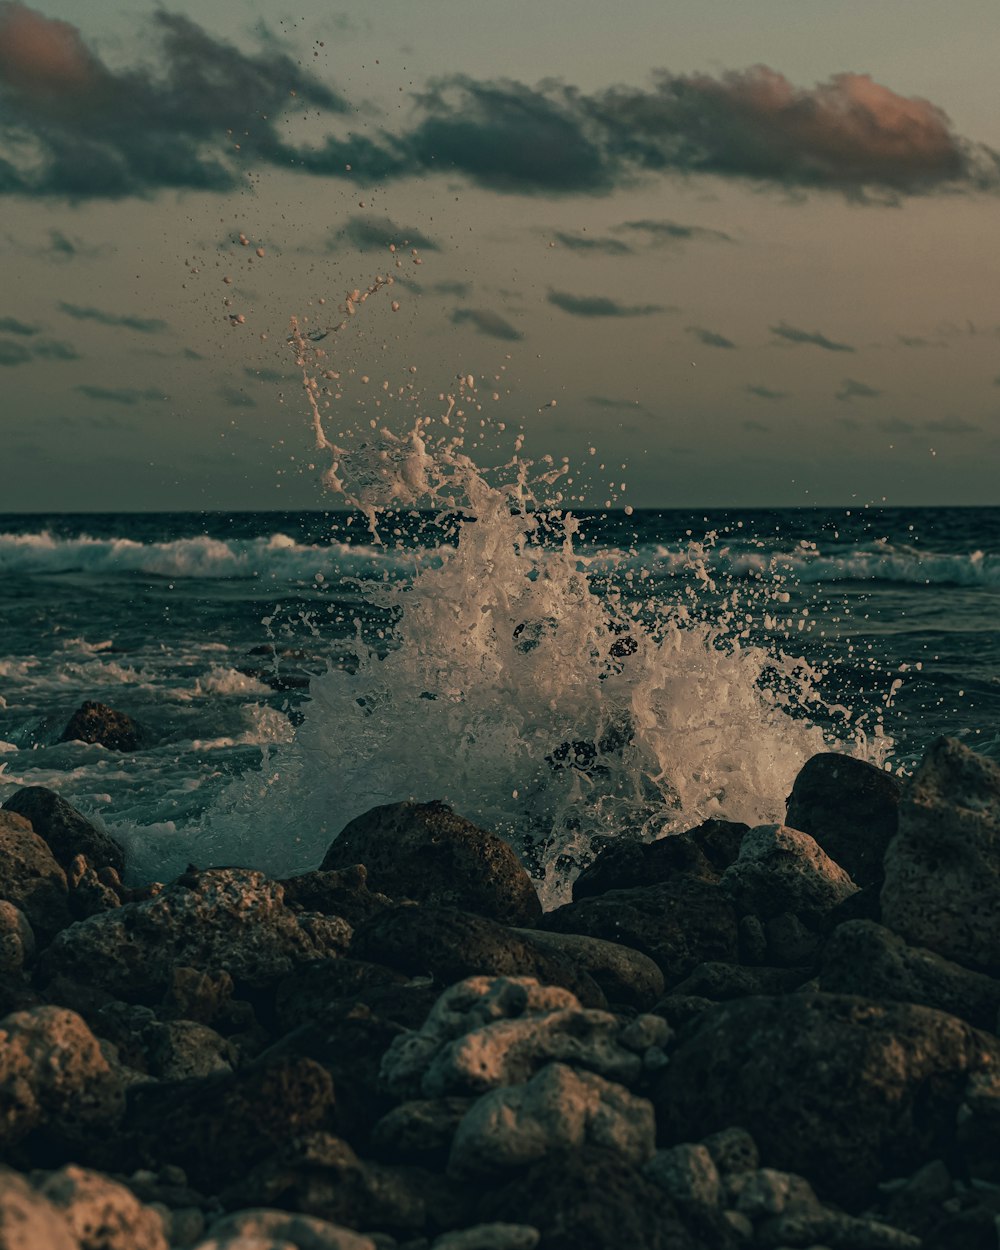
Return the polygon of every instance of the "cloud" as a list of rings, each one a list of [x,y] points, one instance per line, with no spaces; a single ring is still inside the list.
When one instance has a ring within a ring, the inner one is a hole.
[[[13,367],[27,362],[32,359],[32,353],[29,347],[19,342],[12,340],[0,340],[0,367]]]
[[[40,332],[41,327],[20,321],[19,319],[12,317],[0,317],[0,333],[11,334],[21,336],[32,336]]]
[[[82,199],[143,195],[161,188],[229,190],[240,184],[243,169],[254,159],[287,166],[290,158],[279,129],[283,112],[292,107],[344,112],[347,104],[269,41],[253,55],[210,35],[189,18],[160,9],[151,14],[152,53],[147,64],[116,70],[103,61],[72,23],[46,17],[17,0],[0,0],[0,181],[0,192]],[[239,147],[223,138],[227,130],[240,136]]]
[[[625,305],[607,296],[577,296],[566,292],[552,291],[548,295],[548,301],[569,314],[580,317],[629,317],[646,316],[665,311],[666,307],[659,305]]]
[[[927,347],[945,347],[947,345],[939,340],[931,340],[918,336],[896,335],[897,340],[902,346],[915,349]]]
[[[961,417],[949,416],[926,422],[923,428],[934,433],[961,435],[974,433],[979,431],[981,427]]]
[[[289,381],[291,374],[268,367],[263,367],[257,368],[248,366],[244,368],[244,373],[248,376],[256,380],[267,383],[283,383]]]
[[[339,250],[346,244],[363,251],[388,248],[390,244],[426,251],[440,252],[440,245],[416,227],[401,227],[388,218],[374,219],[368,217],[354,216],[343,226],[330,233],[325,244],[326,250],[331,252]]]
[[[687,326],[685,330],[704,345],[718,348],[733,349],[738,345],[719,333],[698,326]]]
[[[228,385],[220,388],[218,393],[227,406],[235,408],[253,408],[257,406],[256,401],[242,389]]]
[[[517,341],[523,339],[523,334],[501,316],[491,310],[459,308],[454,310],[451,315],[451,322],[456,325],[471,324],[478,333],[504,341]]]
[[[468,295],[472,288],[469,282],[457,280],[444,280],[432,284],[429,289],[434,293],[458,296],[463,298]],[[414,284],[411,280],[408,284],[409,289],[414,289]]]
[[[623,241],[606,236],[589,236],[585,233],[572,233],[560,231],[556,231],[553,236],[559,244],[569,250],[603,254],[617,256],[631,254],[633,249]]]
[[[818,331],[809,332],[793,327],[782,321],[779,325],[769,327],[771,333],[777,336],[795,344],[811,344],[829,351],[838,352],[856,352],[853,346],[833,341]]]
[[[587,403],[595,407],[613,411],[645,411],[644,406],[637,400],[629,400],[599,395],[590,395],[585,398]]]
[[[72,345],[62,340],[38,340],[33,345],[33,353],[38,358],[53,360],[71,361],[81,359],[80,355]]]
[[[37,359],[64,361],[77,360],[81,358],[79,354],[71,344],[58,340],[36,339],[32,338],[30,342],[19,342],[12,339],[0,339],[0,367],[11,367]],[[2,319],[0,323],[0,330],[7,328],[8,332],[33,335],[37,332],[35,328],[12,330],[3,323],[14,319]]]
[[[111,313],[93,307],[76,305],[61,301],[58,305],[60,311],[77,320],[91,320],[108,327],[123,328],[146,334],[157,334],[167,329],[167,323],[160,318],[149,318]]]
[[[80,393],[93,400],[118,404],[125,406],[135,406],[144,402],[161,402],[169,398],[160,391],[149,388],[141,390],[129,388],[110,388],[99,385],[82,384],[74,388]]]
[[[733,241],[731,236],[723,231],[694,225],[687,225],[667,220],[656,220],[644,219],[623,223],[615,229],[622,231],[641,232],[647,236],[646,242],[651,246],[675,245],[679,242],[693,240]]]
[[[753,384],[746,387],[747,392],[755,396],[769,401],[776,402],[780,401],[788,397],[788,392],[775,390],[762,385],[757,385]]]
[[[849,402],[857,398],[873,398],[881,395],[882,391],[867,384],[851,378],[845,378],[841,387],[836,393],[836,398],[840,401]]]

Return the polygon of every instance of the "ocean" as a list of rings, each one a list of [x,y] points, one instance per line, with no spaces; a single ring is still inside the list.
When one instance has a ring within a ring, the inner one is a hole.
[[[379,801],[439,798],[513,839],[555,901],[573,872],[609,836],[652,837],[713,814],[748,820],[779,819],[793,774],[812,751],[832,746],[906,772],[937,734],[953,734],[981,752],[1000,757],[1000,508],[828,508],[580,512],[571,522],[547,513],[525,519],[507,493],[469,490],[465,509],[381,514],[377,538],[358,512],[0,515],[0,801],[22,785],[49,785],[117,835],[129,847],[135,877],[163,876],[188,862],[247,862],[276,873],[313,867],[345,821]],[[148,731],[150,746],[131,755],[57,739],[82,700],[100,700],[135,717]]]

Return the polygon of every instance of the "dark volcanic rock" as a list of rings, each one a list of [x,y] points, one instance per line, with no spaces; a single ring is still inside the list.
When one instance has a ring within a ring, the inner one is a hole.
[[[409,898],[442,906],[458,907],[509,924],[532,924],[542,911],[529,876],[508,843],[459,816],[443,803],[406,802],[378,807],[349,823],[329,848],[320,869],[344,869],[360,863],[366,866],[371,887],[394,898]]]
[[[743,967],[722,963],[707,962],[696,967],[687,979],[674,988],[674,995],[700,997],[714,1001],[724,1001],[756,995],[786,993],[799,986],[811,976],[811,970],[807,968],[781,967]]]
[[[129,715],[99,702],[86,701],[73,714],[58,740],[62,742],[79,741],[90,744],[99,744],[109,749],[124,752],[131,752],[143,749],[150,741],[150,734]]]
[[[612,1005],[648,1010],[662,995],[664,990],[663,976],[658,966],[649,956],[619,943],[581,935],[536,930],[515,930],[539,949],[567,958],[594,979]]]
[[[24,913],[41,945],[73,921],[68,907],[66,877],[45,841],[34,832],[29,821],[15,812],[0,809],[0,897],[9,901]]]
[[[30,822],[34,830],[47,843],[54,857],[63,869],[68,871],[76,856],[83,854],[96,870],[109,865],[120,873],[124,870],[125,858],[122,848],[109,836],[97,828],[74,807],[53,791],[41,786],[33,786],[20,789],[3,803],[3,809],[20,814]]]
[[[821,753],[810,758],[797,775],[787,802],[785,823],[810,835],[834,861],[842,866],[860,887],[882,885],[884,852],[897,829],[897,818],[902,784],[899,778],[866,762],[838,753]]]
[[[453,1139],[460,1123],[475,1101],[470,1097],[446,1096],[434,1099],[411,1100],[396,1106],[376,1123],[372,1131],[372,1150],[380,1158],[388,1162],[417,1163],[444,1169]]]
[[[382,965],[349,958],[319,960],[297,967],[277,984],[275,995],[275,1015],[285,1028],[290,1029],[316,1019],[331,1005],[344,1002],[371,1004],[372,998],[379,999],[379,992],[390,987],[398,992],[409,989],[408,979],[404,974]],[[421,997],[419,1010],[423,1009],[424,999]]]
[[[915,945],[924,946],[958,962],[986,970],[1000,970],[1000,766],[950,738],[940,738],[932,745],[904,791],[899,814],[899,830],[885,854],[885,878],[881,898],[883,923]]]
[[[485,917],[447,907],[400,905],[375,917],[356,932],[350,949],[353,957],[388,965],[410,974],[431,974],[440,988],[477,974],[534,977],[543,983],[571,989],[585,1006],[606,1007],[606,998],[593,979],[569,957],[533,944],[530,938]]]
[[[956,1116],[970,1074],[1000,1066],[1000,1042],[951,1016],[919,1006],[822,993],[796,993],[781,998],[753,997],[707,1009],[686,1029],[652,1093],[665,1142],[693,1141],[711,1131],[738,1124],[751,1132],[769,1166],[802,1174],[820,1191],[851,1208],[866,1201],[878,1181],[911,1173],[923,1160],[947,1155],[954,1142]]]
[[[367,882],[367,870],[364,865],[358,864],[339,870],[314,870],[281,881],[285,903],[295,909],[342,917],[354,927],[393,904],[386,895],[370,891]]]
[[[796,915],[807,924],[818,922],[835,907],[857,891],[857,887],[845,871],[828,857],[809,835],[783,825],[761,825],[750,830],[743,839],[738,859],[728,868],[722,878],[721,887],[735,902],[739,915],[752,914],[765,921],[786,914]]]
[[[547,931],[582,934],[624,944],[649,956],[660,966],[667,987],[677,984],[699,964],[708,961],[738,962],[737,916],[731,900],[714,884],[684,877],[645,887],[610,891],[595,898],[584,898],[546,913],[537,927]]]
[[[865,995],[869,997],[921,1004],[960,1017],[979,1028],[995,1031],[1000,1005],[1000,982],[980,973],[973,972],[926,949],[909,946],[902,938],[883,927],[868,921],[852,921],[839,926],[832,934],[825,948],[819,986],[829,992]]]

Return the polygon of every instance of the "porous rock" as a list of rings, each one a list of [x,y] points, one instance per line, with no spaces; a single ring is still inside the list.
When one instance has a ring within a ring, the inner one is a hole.
[[[870,921],[857,920],[836,927],[825,947],[819,981],[820,989],[836,993],[862,994],[875,998],[917,1003],[960,1017],[979,1028],[995,1031],[1000,1003],[1000,981],[968,969],[927,949],[911,946],[891,930]]]
[[[21,909],[5,899],[0,899],[0,975],[20,973],[26,964],[33,958],[35,950],[35,938],[29,921]]]
[[[98,1172],[68,1165],[48,1175],[38,1186],[39,1191],[60,1211],[82,1250],[169,1250],[163,1220],[159,1212],[140,1203],[127,1187]]]
[[[286,905],[301,910],[343,917],[354,928],[393,903],[387,895],[369,889],[367,868],[360,863],[338,870],[313,870],[281,881]]]
[[[738,957],[737,916],[731,900],[714,884],[693,878],[680,878],[649,886],[609,891],[597,897],[580,899],[545,914],[537,927],[545,931],[582,934],[624,944],[649,956],[660,967],[668,988],[682,980],[698,963],[713,960],[735,963]]]
[[[481,1096],[462,1119],[453,1142],[447,1169],[456,1177],[491,1177],[508,1170],[528,1166],[551,1152],[575,1150],[586,1144],[602,1147],[637,1166],[647,1161],[654,1152],[655,1124],[652,1104],[617,1084],[588,1071],[578,1072],[563,1063],[549,1063],[522,1085],[503,1087]]]
[[[123,752],[134,752],[149,744],[150,738],[149,732],[127,714],[97,701],[85,701],[73,714],[59,738],[59,742],[79,741],[84,743],[102,745],[108,749]]]
[[[710,1152],[704,1144],[682,1143],[670,1148],[656,1151],[644,1169],[644,1174],[668,1194],[671,1199],[681,1207],[690,1206],[717,1207],[721,1201],[722,1189],[718,1170]]]
[[[253,986],[269,984],[301,962],[343,952],[351,936],[350,926],[337,918],[295,914],[284,906],[282,888],[259,872],[240,868],[223,868],[184,873],[154,897],[90,917],[62,932],[44,953],[40,965],[43,976],[64,974],[101,987],[116,995],[161,995],[170,984],[175,966],[182,965],[202,971],[227,971],[235,980]]]
[[[494,1222],[443,1234],[434,1240],[431,1250],[534,1250],[540,1239],[540,1232],[529,1225]]]
[[[471,1097],[450,1096],[433,1099],[420,1099],[406,1101],[393,1108],[374,1125],[371,1136],[371,1147],[376,1156],[388,1162],[415,1162],[442,1167],[446,1164],[454,1136],[459,1124],[474,1103]]]
[[[829,857],[843,868],[860,887],[880,886],[883,878],[883,858],[887,847],[896,832],[902,783],[898,777],[865,761],[839,753],[825,752],[810,757],[796,777],[786,807],[785,824],[811,836]]]
[[[44,840],[34,832],[29,821],[17,813],[0,808],[0,899],[5,899],[25,913],[40,943],[44,944],[53,934],[71,923],[72,918],[68,908],[66,877]]]
[[[518,929],[517,933],[543,952],[552,952],[569,959],[596,982],[610,1003],[644,1010],[650,1008],[664,992],[663,975],[656,963],[646,955],[620,943],[577,934]]]
[[[775,994],[790,991],[809,979],[810,970],[806,968],[784,967],[745,967],[722,963],[705,963],[700,965],[673,991],[677,995],[697,996],[714,1001],[721,1001],[763,994]]]
[[[757,997],[717,1005],[701,1014],[683,1034],[667,1066],[653,1080],[660,1135],[668,1144],[736,1124],[749,1129],[769,1165],[803,1174],[815,1187],[848,1206],[864,1201],[877,1181],[906,1174],[926,1158],[944,1153],[953,1146],[956,1115],[970,1073],[995,1070],[1000,1062],[1000,1041],[951,1016],[920,1006],[813,992],[777,997]]]
[[[926,947],[955,961],[984,970],[1000,970],[1000,766],[950,738],[940,738],[931,746],[903,793],[899,813],[899,830],[885,854],[885,879],[881,896],[883,923],[914,945]]]
[[[0,1249],[9,1250],[80,1250],[79,1242],[73,1235],[61,1213],[20,1174],[0,1165]]]
[[[672,834],[647,844],[630,838],[614,838],[602,847],[594,861],[582,870],[573,883],[572,892],[573,900],[600,896],[609,891],[655,884],[685,876],[709,882],[718,881],[719,874],[703,851],[688,834]]]
[[[125,853],[115,840],[99,829],[72,805],[55,792],[41,785],[21,788],[4,801],[3,809],[20,814],[30,822],[34,830],[47,843],[54,857],[63,869],[67,870],[76,856],[82,854],[96,870],[109,865],[121,874],[125,866]]]
[[[409,987],[408,978],[402,973],[376,963],[345,957],[334,960],[318,960],[300,965],[278,982],[275,991],[275,1009],[278,1017],[288,1029],[315,1019],[336,1002],[348,999],[353,1002],[370,1002],[380,989],[391,987],[400,989],[402,998]],[[416,1024],[421,1023],[426,1011],[425,1007],[420,1019]]]
[[[806,920],[821,917],[857,890],[857,886],[840,866],[830,859],[809,835],[785,826],[772,824],[753,827],[742,839],[738,860],[723,874],[721,887],[733,900],[740,915],[752,914],[766,920],[788,912]]]
[[[589,1006],[604,1007],[607,1001],[595,981],[566,954],[535,945],[531,937],[472,912],[434,905],[398,905],[379,914],[356,931],[350,950],[354,957],[387,965],[413,975],[431,974],[439,985],[447,985],[476,974],[532,976],[543,982],[568,988]]]
[[[443,803],[404,802],[377,807],[350,822],[329,848],[320,869],[342,869],[361,863],[366,866],[371,887],[392,897],[464,909],[510,924],[531,924],[541,913],[541,906],[527,872],[508,843],[459,816]]]
[[[638,1080],[652,1051],[659,1057],[671,1031],[659,1016],[641,1015],[628,1022],[608,1012],[582,1008],[578,1000],[565,989],[541,985],[529,978],[501,978],[475,977],[451,987],[441,995],[419,1031],[398,1036],[382,1058],[381,1075],[384,1088],[400,1097],[438,1097],[450,1094],[477,1094],[503,1086],[523,1083],[548,1062],[556,1061],[582,1068],[627,1085]]]
[[[228,1214],[215,1221],[208,1230],[209,1237],[220,1242],[233,1242],[237,1238],[252,1238],[270,1242],[285,1241],[300,1250],[375,1250],[375,1244],[371,1238],[360,1235],[351,1229],[336,1225],[308,1214],[268,1208],[250,1208]]]
[[[150,1032],[147,1047],[148,1071],[164,1081],[178,1081],[232,1071],[238,1062],[238,1051],[233,1045],[214,1030],[203,1024],[188,1020],[175,1020],[156,1025]]]

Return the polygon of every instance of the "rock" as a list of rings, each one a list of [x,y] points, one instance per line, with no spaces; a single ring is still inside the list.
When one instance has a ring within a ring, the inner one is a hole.
[[[755,1245],[765,1248],[782,1248],[790,1246],[810,1247],[822,1244],[834,1247],[846,1247],[850,1250],[921,1250],[923,1243],[922,1239],[873,1219],[853,1217],[844,1213],[820,1209],[812,1211],[793,1210],[761,1221],[755,1230],[756,1238]]]
[[[459,1124],[473,1104],[473,1098],[452,1096],[433,1099],[413,1100],[401,1103],[390,1111],[375,1124],[371,1136],[371,1148],[378,1158],[388,1162],[418,1163],[437,1168],[445,1167],[454,1136]]]
[[[229,1014],[234,988],[232,977],[227,971],[207,972],[179,964],[171,969],[170,980],[165,992],[159,1013],[161,1018],[187,1020],[209,1025]]]
[[[964,1171],[973,1179],[996,1189],[1000,1184],[1000,1152],[997,1147],[1000,1142],[1000,1072],[982,1072],[973,1074],[969,1079],[958,1114],[958,1148]]]
[[[230,1072],[238,1065],[238,1052],[232,1044],[208,1026],[189,1020],[177,1020],[157,1025],[151,1030],[147,1053],[147,1070],[161,1080],[172,1082]]]
[[[226,1215],[215,1221],[209,1228],[209,1237],[223,1243],[240,1237],[291,1243],[298,1250],[375,1250],[375,1243],[370,1238],[310,1215],[267,1208],[251,1208]]]
[[[0,1149],[9,1150],[33,1131],[45,1129],[50,1136],[77,1143],[102,1130],[107,1131],[119,1118],[124,1106],[124,1082],[80,1016],[60,1007],[44,1006],[10,1015],[0,1021]]]
[[[130,1097],[126,1124],[142,1156],[158,1163],[170,1162],[183,1168],[196,1188],[210,1192],[245,1175],[247,1169],[272,1154],[281,1143],[322,1123],[332,1108],[334,1099],[333,1081],[323,1067],[309,1058],[267,1056],[239,1072],[176,1082],[138,1086]]]
[[[174,968],[181,965],[206,972],[227,971],[233,979],[249,986],[262,986],[274,981],[302,961],[336,955],[345,949],[352,933],[348,924],[340,919],[297,915],[284,906],[281,886],[250,869],[222,868],[184,873],[155,897],[91,917],[63,931],[43,954],[39,971],[46,977],[62,974],[100,986],[116,996],[143,995],[160,997],[171,984]]]
[[[857,891],[857,887],[844,870],[830,859],[809,835],[783,825],[762,825],[751,829],[743,838],[738,859],[722,876],[721,887],[733,900],[740,915],[753,914],[765,921],[785,913],[794,914],[807,923],[822,917],[846,898]]]
[[[18,1173],[0,1165],[0,1250],[80,1250],[80,1245],[61,1214],[45,1197],[41,1195]]]
[[[648,955],[661,968],[667,987],[675,985],[702,962],[715,960],[734,963],[738,957],[737,917],[731,901],[716,885],[695,879],[681,878],[651,886],[609,891],[596,898],[583,898],[547,913],[536,927],[547,932],[577,933],[620,943]]]
[[[478,1224],[468,1229],[447,1233],[434,1240],[431,1250],[534,1250],[541,1238],[538,1229],[522,1224],[502,1223]]]
[[[785,824],[811,836],[829,857],[843,868],[859,887],[880,886],[883,878],[883,859],[887,846],[896,833],[902,783],[899,778],[864,761],[838,753],[820,753],[810,758],[797,775],[787,802]]]
[[[832,934],[824,950],[819,982],[820,989],[835,993],[862,994],[870,997],[921,1004],[960,1017],[979,1028],[995,1031],[1000,1003],[1000,981],[967,969],[928,950],[910,946],[898,935],[875,923],[859,920],[840,925]]]
[[[771,967],[755,967],[749,968],[720,963],[704,963],[695,968],[690,976],[674,989],[675,995],[699,996],[716,1002],[762,994],[778,994],[790,991],[809,979],[811,971],[805,968]]]
[[[609,1003],[644,1010],[648,1009],[662,996],[664,989],[663,975],[654,961],[640,952],[616,942],[575,934],[520,929],[513,930],[543,952],[555,953],[570,960],[589,975],[604,993]]]
[[[525,1167],[553,1152],[577,1150],[586,1143],[609,1150],[634,1165],[644,1164],[654,1153],[655,1123],[652,1105],[645,1099],[635,1097],[625,1088],[589,1072],[576,1072],[565,1064],[551,1062],[524,1084],[495,1089],[477,1100],[460,1123],[452,1145],[448,1166],[449,1173],[460,1178],[491,1177],[508,1170]]]
[[[44,944],[54,934],[72,922],[67,902],[67,885],[65,873],[58,865],[45,841],[33,831],[29,822],[17,813],[0,808],[0,898],[10,902],[25,914],[40,943]]]
[[[345,957],[334,960],[319,960],[301,965],[279,981],[275,991],[275,1011],[284,1028],[290,1029],[318,1018],[334,1004],[342,1002],[363,1003],[375,1009],[375,1004],[392,1003],[386,1018],[396,1020],[400,1010],[405,1018],[397,1021],[411,1027],[419,1027],[437,994],[412,985],[404,974],[380,964]],[[378,992],[389,988],[396,992],[391,998]],[[412,999],[414,1006],[407,1006],[407,999]]]
[[[69,1165],[49,1175],[39,1186],[39,1190],[61,1213],[82,1250],[169,1250],[163,1220],[158,1212],[141,1204],[127,1187],[97,1172]]]
[[[73,859],[67,871],[68,899],[69,910],[75,920],[85,919],[92,915],[118,908],[123,904],[118,891],[101,879],[82,853]],[[106,868],[102,872],[114,874],[114,869]]]
[[[353,928],[392,905],[392,901],[387,895],[370,891],[367,882],[367,870],[364,865],[358,864],[339,870],[314,870],[281,881],[286,905],[296,909],[343,917]]]
[[[701,1144],[707,1149],[720,1175],[724,1177],[757,1170],[760,1163],[759,1153],[755,1142],[749,1132],[738,1126],[730,1126],[705,1137]]]
[[[717,1005],[701,1014],[684,1032],[667,1065],[654,1079],[653,1096],[663,1141],[689,1141],[707,1131],[737,1124],[751,1130],[764,1158],[774,1167],[795,1171],[846,1207],[865,1201],[877,1181],[907,1173],[924,1160],[953,1147],[956,1115],[969,1074],[995,1071],[1000,1063],[1000,1042],[953,1017],[924,1007],[820,993],[797,993],[778,998],[758,997]]]
[[[711,1154],[705,1146],[700,1144],[683,1143],[671,1148],[657,1150],[644,1169],[644,1174],[664,1191],[681,1208],[693,1206],[713,1208],[719,1206],[723,1194],[718,1170]]]
[[[357,930],[350,950],[354,957],[386,965],[411,974],[430,974],[441,987],[475,974],[532,976],[543,982],[566,987],[589,1005],[604,1007],[607,1001],[595,982],[566,955],[538,946],[529,938],[493,920],[464,911],[438,906],[399,905],[378,915]]]
[[[331,845],[321,865],[321,870],[342,869],[361,863],[366,866],[372,888],[395,898],[412,898],[419,902],[466,910],[508,924],[532,924],[542,910],[530,878],[510,845],[454,813],[446,804],[405,802],[378,807],[350,822]]]
[[[73,714],[58,740],[62,742],[80,741],[84,743],[102,745],[108,749],[123,752],[139,751],[150,743],[150,734],[127,714],[96,701],[85,701]]]
[[[124,851],[113,838],[96,827],[74,807],[55,792],[43,786],[31,786],[19,790],[5,800],[3,810],[16,812],[28,820],[37,834],[46,842],[56,860],[64,870],[68,870],[76,856],[82,854],[96,870],[109,865],[121,874],[125,867]]]
[[[822,944],[822,935],[807,925],[794,913],[784,912],[767,920],[764,925],[766,940],[766,957],[770,963],[779,967],[798,969],[807,966],[812,966],[818,955]]]
[[[955,739],[939,738],[931,747],[903,792],[899,815],[899,830],[885,854],[885,878],[881,898],[883,923],[913,945],[925,947],[965,965],[987,971],[1000,969],[1000,766],[968,749]]]
[[[569,1063],[626,1085],[638,1081],[644,1070],[644,1061],[655,1051],[659,1063],[670,1029],[659,1016],[644,1015],[626,1022],[607,1012],[581,1008],[579,1001],[566,990],[540,985],[529,978],[498,978],[475,977],[451,987],[441,995],[420,1031],[398,1036],[382,1058],[381,1081],[388,1092],[403,1098],[477,1094],[503,1086],[524,1083],[549,1062]]]
[[[23,911],[12,903],[0,898],[0,976],[11,974],[19,974],[27,964],[31,962],[35,952],[35,938],[29,922]]]
[[[726,1206],[743,1214],[755,1221],[767,1216],[774,1216],[789,1211],[805,1212],[816,1214],[823,1210],[811,1185],[803,1177],[771,1168],[762,1168],[749,1171],[741,1171],[726,1177],[724,1192]]]

